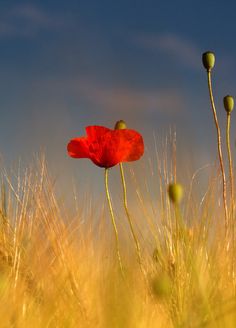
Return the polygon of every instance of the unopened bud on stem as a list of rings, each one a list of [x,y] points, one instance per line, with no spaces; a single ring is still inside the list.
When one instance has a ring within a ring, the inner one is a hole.
[[[208,51],[208,52],[203,53],[202,57],[202,61],[204,66],[209,73],[214,66],[215,62],[215,56],[213,52]]]
[[[234,107],[234,98],[232,96],[226,95],[228,96],[225,96],[223,100],[224,106],[225,109],[228,114],[230,114],[232,111]]]
[[[116,130],[123,129],[127,129],[127,127],[125,121],[121,120],[120,120],[116,122],[114,130],[115,129]]]
[[[177,183],[174,183],[169,185],[168,190],[169,196],[171,200],[174,204],[179,204],[181,202],[183,195],[183,189],[181,184]]]

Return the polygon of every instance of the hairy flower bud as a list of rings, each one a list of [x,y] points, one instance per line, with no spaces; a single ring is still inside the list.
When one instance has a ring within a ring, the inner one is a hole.
[[[169,196],[171,200],[174,204],[179,204],[181,202],[183,195],[183,190],[182,185],[177,183],[174,183],[169,185],[168,190]]]
[[[165,273],[161,273],[155,277],[154,278],[152,281],[152,289],[153,293],[156,297],[160,299],[167,298],[171,295],[172,287],[172,282],[169,276]]]
[[[203,64],[207,71],[212,71],[210,70],[214,67],[215,61],[215,56],[213,52],[208,51],[208,52],[203,53],[202,58],[202,60]]]
[[[127,128],[126,124],[124,120],[120,120],[116,122],[114,130],[115,128],[115,130],[122,129],[127,129]]]
[[[234,98],[232,96],[228,95],[223,98],[224,107],[227,113],[230,114],[232,111],[234,107]]]

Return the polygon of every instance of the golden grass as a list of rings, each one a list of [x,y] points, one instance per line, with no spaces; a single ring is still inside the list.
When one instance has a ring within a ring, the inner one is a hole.
[[[234,268],[235,255],[232,251],[232,240],[229,235],[225,241],[224,228],[224,207],[219,203],[221,186],[219,176],[212,174],[203,197],[199,198],[194,191],[197,174],[185,186],[185,199],[178,213],[170,203],[167,192],[168,183],[176,177],[176,165],[167,165],[172,159],[167,157],[164,161],[158,160],[156,170],[150,171],[152,183],[157,183],[159,187],[158,195],[153,195],[151,200],[146,189],[142,189],[133,170],[126,172],[129,189],[128,196],[132,193],[135,206],[130,205],[129,210],[140,246],[142,259],[142,271],[137,258],[134,241],[123,209],[116,208],[117,222],[120,239],[120,251],[125,272],[125,278],[120,274],[112,228],[109,224],[109,214],[106,208],[99,221],[89,216],[84,220],[82,210],[83,204],[79,204],[77,212],[73,216],[57,198],[52,181],[48,174],[44,159],[37,166],[15,176],[3,173],[1,198],[0,265],[0,327],[22,327],[26,328],[39,327],[139,328],[178,327],[236,327],[235,273]],[[183,221],[184,225],[177,223]]]

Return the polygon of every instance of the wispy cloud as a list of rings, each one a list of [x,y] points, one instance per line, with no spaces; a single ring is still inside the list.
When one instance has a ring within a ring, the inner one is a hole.
[[[145,48],[162,52],[172,56],[179,62],[179,61],[183,64],[192,68],[197,69],[201,67],[199,63],[199,57],[201,54],[201,50],[192,42],[184,38],[174,34],[157,34],[159,35],[153,34],[155,35],[141,35],[134,38],[134,42],[140,46],[145,47]]]
[[[139,113],[150,113],[158,112],[164,114],[173,114],[183,112],[184,104],[184,99],[179,90],[175,89],[163,89],[149,90],[135,89],[131,87],[118,86],[110,87],[79,80],[77,84],[79,94],[82,96],[94,106],[98,106],[107,110],[115,112],[117,111],[126,113],[130,112]]]
[[[139,88],[135,88],[129,85],[123,85],[117,84],[112,86],[93,79],[89,77],[81,77],[77,79],[65,79],[42,81],[38,81],[39,87],[49,90],[51,94],[66,94],[71,96],[76,99],[78,104],[87,104],[89,108],[96,109],[105,114],[108,113],[112,114],[117,113],[128,115],[134,115],[138,114],[151,115],[155,113],[158,113],[164,116],[169,115],[178,115],[185,112],[186,106],[186,101],[182,91],[177,88],[153,88],[149,89]]]
[[[53,15],[45,11],[40,7],[30,4],[22,4],[13,7],[7,11],[0,13],[0,38],[23,37],[30,37],[35,35],[39,32],[43,30],[51,29],[55,29],[64,25],[64,18]]]

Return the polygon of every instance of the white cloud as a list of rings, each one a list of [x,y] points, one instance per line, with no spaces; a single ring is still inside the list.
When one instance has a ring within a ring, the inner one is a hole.
[[[174,34],[159,34],[155,35],[143,35],[139,36],[134,39],[135,43],[141,46],[146,48],[163,52],[173,56],[176,60],[192,68],[196,68],[196,69],[201,67],[201,55],[201,50],[192,42],[186,39],[181,37]]]
[[[118,86],[114,87],[103,86],[83,81],[78,81],[78,89],[79,93],[94,105],[96,105],[110,111],[131,112],[129,111],[142,112],[157,112],[169,114],[180,113],[183,109],[184,99],[179,91],[175,89],[159,89],[147,91],[145,90],[139,90],[129,87]]]
[[[33,36],[42,30],[47,29],[52,29],[60,27],[64,25],[64,20],[60,17],[55,16],[57,15],[51,15],[42,9],[34,5],[28,4],[13,6],[10,10],[0,13],[0,37],[10,38],[11,37],[28,37]]]
[[[132,86],[122,85],[107,85],[88,77],[82,77],[77,79],[47,80],[49,81],[42,80],[37,82],[38,86],[37,88],[43,88],[50,91],[51,94],[59,95],[62,94],[72,95],[74,99],[76,98],[78,102],[82,104],[87,103],[92,109],[96,108],[105,113],[110,112],[124,114],[133,113],[142,114],[142,113],[151,115],[154,113],[160,113],[163,115],[178,115],[185,112],[186,106],[186,101],[182,92],[177,88],[151,88],[153,89],[133,88]]]
[[[17,35],[19,34],[19,30],[14,25],[10,23],[8,23],[5,21],[0,20],[0,37],[2,36],[6,36]]]

